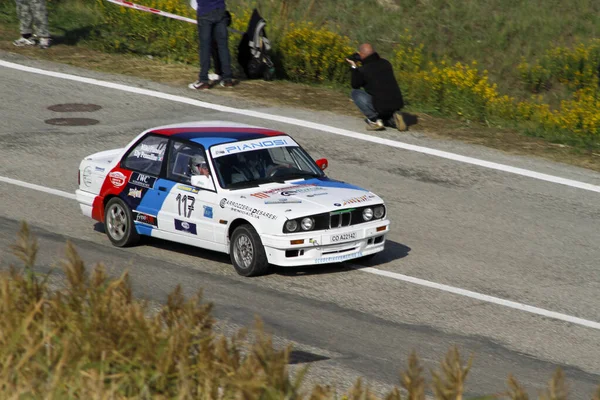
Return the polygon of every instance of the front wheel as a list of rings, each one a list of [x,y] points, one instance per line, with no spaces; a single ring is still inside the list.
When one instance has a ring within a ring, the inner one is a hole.
[[[134,244],[140,239],[134,225],[132,213],[129,207],[118,197],[113,197],[107,204],[105,208],[105,216],[104,220],[106,233],[112,244],[118,247],[126,247]]]
[[[236,228],[233,233],[230,242],[230,255],[231,261],[235,269],[238,274],[246,277],[263,275],[268,272],[269,266],[264,247],[258,233],[251,225],[245,224]]]

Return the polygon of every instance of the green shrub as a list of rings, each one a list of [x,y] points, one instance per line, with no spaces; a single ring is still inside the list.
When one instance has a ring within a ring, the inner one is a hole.
[[[297,25],[291,24],[288,31],[284,34],[278,46],[286,76],[291,80],[299,82],[318,83],[330,82],[341,83],[347,83],[349,79],[348,67],[345,58],[356,50],[348,38],[330,31],[325,28],[315,28],[312,23]]]

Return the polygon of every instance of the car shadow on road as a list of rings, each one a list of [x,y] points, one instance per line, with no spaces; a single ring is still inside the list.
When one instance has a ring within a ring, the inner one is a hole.
[[[333,264],[315,265],[299,267],[282,267],[274,266],[272,271],[276,274],[286,276],[300,276],[326,274],[345,272],[359,268],[372,267],[407,257],[411,248],[403,244],[395,242],[390,240],[386,240],[385,251],[375,254],[372,258],[351,260],[347,262],[343,262],[338,264]]]
[[[357,259],[335,264],[326,264],[297,267],[287,267],[271,266],[271,273],[283,276],[298,276],[328,274],[350,271],[359,268],[373,267],[401,259],[409,255],[411,248],[403,244],[392,241],[388,239],[386,242],[384,251],[376,254],[372,258],[364,259]],[[140,245],[145,245],[190,256],[231,265],[230,257],[226,254],[189,245],[151,237],[142,235]],[[94,230],[104,234],[105,232],[103,223],[97,222],[94,226]]]
[[[230,257],[227,254],[194,246],[161,239],[148,236],[141,236],[139,246],[149,246],[163,250],[171,251],[190,256],[196,257],[200,260],[204,259],[206,260],[218,262],[231,265]],[[94,230],[101,233],[105,233],[104,224],[99,222],[94,225]]]

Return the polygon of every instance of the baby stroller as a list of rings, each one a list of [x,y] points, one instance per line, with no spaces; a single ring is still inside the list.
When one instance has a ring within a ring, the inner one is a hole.
[[[238,60],[246,76],[250,79],[255,79],[262,78],[268,81],[273,79],[275,75],[275,70],[274,65],[269,55],[271,48],[270,42],[267,38],[265,28],[266,22],[260,15],[256,9],[254,9],[247,28],[238,46]]]

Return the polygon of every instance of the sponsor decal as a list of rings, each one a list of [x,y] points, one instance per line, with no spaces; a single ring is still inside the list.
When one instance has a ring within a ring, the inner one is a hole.
[[[357,233],[355,232],[352,232],[348,233],[332,235],[330,236],[330,240],[332,243],[335,242],[343,241],[352,240],[357,238]]]
[[[299,200],[284,198],[280,198],[282,199],[265,200],[264,203],[267,204],[285,204],[296,203],[300,203],[303,201]]]
[[[96,172],[104,172],[105,170],[105,168],[96,166],[95,169]]]
[[[157,227],[157,217],[152,215],[136,211],[133,212],[134,219],[136,222],[149,225],[156,227]]]
[[[145,144],[141,144],[141,148],[136,148],[133,152],[133,156],[139,158],[143,158],[152,161],[162,161],[164,152],[164,148],[159,149],[154,146]]]
[[[189,222],[176,219],[174,219],[174,225],[176,230],[188,233],[195,235],[197,235],[197,229],[196,224]]]
[[[339,262],[351,259],[360,257],[362,256],[362,252],[358,252],[358,253],[343,255],[332,257],[315,259],[315,263],[317,264],[335,262]]]
[[[228,200],[225,198],[220,201],[220,207],[224,209],[227,205],[232,211],[258,219],[262,217],[267,218],[272,220],[276,220],[277,216],[273,214],[235,201]]]
[[[307,197],[312,197],[324,195],[328,195],[328,192],[321,192],[323,193],[318,193],[308,194]]]
[[[131,176],[129,181],[130,183],[141,187],[148,188],[153,188],[156,180],[156,178],[149,175],[143,174],[138,172],[134,172]]]
[[[91,174],[92,176],[92,170],[90,166],[89,166],[85,168],[82,175],[82,180],[85,186],[88,187],[92,184],[92,179]]]
[[[315,191],[326,190],[322,187],[320,187],[315,184],[304,184],[300,185],[295,185],[282,188],[275,188],[267,191],[255,193],[251,194],[251,196],[265,199],[270,197],[270,195],[280,192],[281,195],[286,196],[290,196],[295,194],[308,192]]]
[[[142,196],[142,189],[136,188],[129,188],[129,191],[128,196],[135,198],[141,198]]]
[[[204,212],[204,217],[213,219],[213,208],[208,206],[203,206]]]
[[[250,151],[258,149],[270,148],[288,146],[298,146],[290,137],[277,137],[279,138],[259,139],[236,143],[237,144],[230,143],[212,147],[211,150],[213,157],[218,157],[226,155]]]
[[[343,201],[343,205],[353,204],[356,203],[360,203],[364,202],[369,201],[369,197],[367,195],[363,195],[363,196],[351,198],[352,199],[347,199]]]
[[[199,189],[191,186],[183,185],[179,185],[178,184],[177,189],[184,191],[189,192],[196,194],[199,192]]]
[[[113,186],[118,187],[120,187],[124,185],[126,181],[126,176],[122,173],[118,171],[114,171],[108,174],[109,178]]]

